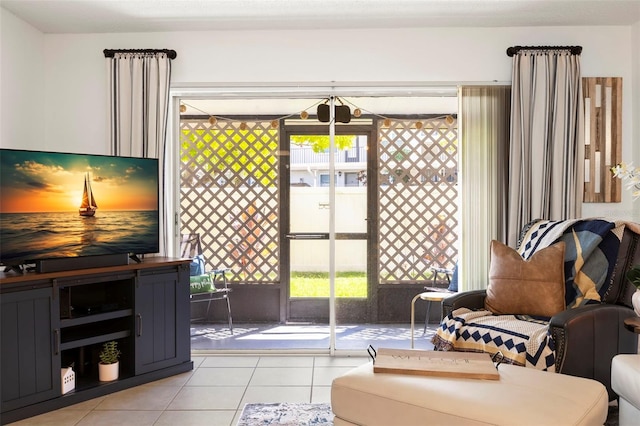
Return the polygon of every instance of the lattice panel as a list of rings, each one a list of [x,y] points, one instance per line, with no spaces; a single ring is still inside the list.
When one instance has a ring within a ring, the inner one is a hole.
[[[226,121],[220,120],[213,126],[206,120],[181,120],[181,209],[182,233],[200,233],[203,249],[208,268],[229,267],[233,270],[227,277],[233,282],[278,282],[280,278],[279,261],[279,228],[278,213],[279,209],[278,148],[279,129],[271,127],[271,122]]]
[[[428,120],[416,125],[415,120],[390,120],[389,127],[380,122],[378,126],[379,146],[378,204],[379,208],[379,263],[380,283],[427,281],[431,279],[430,266],[453,268],[458,255],[456,247],[457,235],[457,157],[458,147],[457,120],[449,118]]]

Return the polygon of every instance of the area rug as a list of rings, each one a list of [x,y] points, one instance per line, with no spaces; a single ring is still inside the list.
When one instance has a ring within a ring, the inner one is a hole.
[[[330,404],[326,403],[311,404],[307,403],[252,403],[246,405],[236,426],[332,426],[334,416],[331,410]]]

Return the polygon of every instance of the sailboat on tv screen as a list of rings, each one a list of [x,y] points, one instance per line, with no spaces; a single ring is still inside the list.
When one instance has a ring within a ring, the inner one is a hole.
[[[89,173],[85,173],[84,187],[81,206],[80,205],[79,212],[80,216],[94,216],[96,211],[98,207],[95,201],[91,187]]]

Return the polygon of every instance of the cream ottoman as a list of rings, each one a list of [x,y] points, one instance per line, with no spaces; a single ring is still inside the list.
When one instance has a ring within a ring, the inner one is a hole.
[[[434,424],[440,425],[602,425],[606,421],[608,409],[608,396],[606,388],[598,381],[503,364],[499,366],[500,380],[484,380],[418,376],[400,374],[374,373],[372,363],[367,363],[333,380],[331,391],[331,404],[335,416],[333,425],[401,426]]]
[[[620,426],[633,425],[640,425],[640,355],[629,354],[623,355],[615,355],[612,361],[611,382],[612,389],[619,395],[619,422]]]

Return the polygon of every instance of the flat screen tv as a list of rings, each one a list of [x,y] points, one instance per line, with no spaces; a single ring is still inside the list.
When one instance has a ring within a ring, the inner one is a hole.
[[[12,268],[33,264],[46,260],[122,255],[135,258],[139,255],[159,252],[159,180],[157,159],[4,149],[0,149],[0,264]]]

